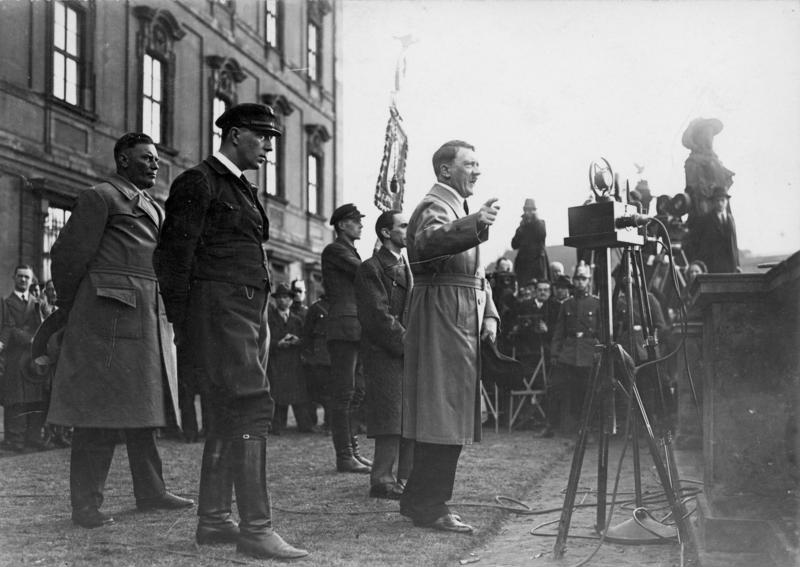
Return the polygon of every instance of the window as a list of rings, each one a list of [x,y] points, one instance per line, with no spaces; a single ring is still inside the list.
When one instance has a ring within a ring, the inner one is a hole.
[[[308,137],[306,149],[308,157],[307,168],[307,212],[314,214],[323,215],[324,179],[324,144],[332,138],[325,126],[320,124],[308,124],[304,126]]]
[[[320,78],[319,73],[319,26],[312,22],[308,22],[308,35],[307,39],[308,43],[307,60],[307,71],[309,78],[318,82]]]
[[[79,105],[81,88],[80,80],[82,68],[81,50],[83,23],[83,14],[76,9],[59,0],[56,0],[53,5],[54,13],[52,91],[53,96],[72,105]]]
[[[176,59],[175,54],[175,43],[186,35],[180,24],[168,10],[151,8],[140,4],[132,9],[139,22],[139,29],[137,35],[137,48],[138,60],[141,64],[140,75],[139,122],[141,131],[149,135],[157,144],[168,146],[173,138],[173,119]]]
[[[41,282],[45,282],[51,279],[51,264],[50,251],[58,236],[61,230],[65,225],[71,214],[69,210],[48,206],[44,227],[42,242],[42,263]]]
[[[221,131],[214,123],[228,108],[236,103],[237,98],[236,85],[244,80],[246,76],[235,58],[212,55],[206,57],[206,61],[212,71],[211,82],[212,86],[211,97],[212,102],[211,115],[211,135],[212,151],[218,150],[221,143]]]
[[[162,62],[146,53],[143,61],[142,118],[142,132],[149,135],[155,143],[162,143],[162,136],[163,78]]]
[[[307,174],[308,178],[307,191],[307,209],[309,213],[316,214],[320,214],[320,205],[319,201],[320,195],[321,161],[317,155],[308,155],[308,167]]]
[[[212,116],[212,151],[217,151],[221,145],[222,139],[222,131],[215,123],[218,118],[228,109],[229,105],[228,101],[218,96],[216,96],[213,101]]]
[[[280,50],[278,36],[278,0],[266,0],[266,14],[265,35],[266,43],[276,50]]]
[[[280,142],[278,138],[275,138],[273,143],[274,145],[273,151],[267,153],[267,156],[264,170],[265,180],[265,190],[267,194],[278,196],[282,196],[283,192],[281,187],[279,187],[278,173],[279,147]]]

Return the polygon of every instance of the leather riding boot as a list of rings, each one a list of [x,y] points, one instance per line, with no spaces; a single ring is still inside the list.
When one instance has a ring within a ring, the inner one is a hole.
[[[233,520],[231,510],[232,503],[233,477],[231,466],[230,442],[216,437],[210,437],[205,442],[200,479],[198,511],[198,524],[196,532],[196,540],[198,544],[233,543],[237,541],[239,531],[237,523]]]
[[[271,516],[271,506],[266,480],[266,439],[247,436],[230,442],[233,455],[233,477],[240,520],[237,542],[237,552],[261,559],[294,559],[309,555],[306,550],[296,548],[287,543],[273,530]]]
[[[331,411],[330,419],[331,425],[332,438],[336,454],[336,464],[338,472],[368,473],[372,470],[360,461],[354,458],[352,442],[352,438],[350,434],[349,419],[348,411],[337,409]]]
[[[357,435],[352,435],[351,442],[353,457],[362,464],[368,467],[371,467],[373,463],[372,461],[360,454],[358,439]]]

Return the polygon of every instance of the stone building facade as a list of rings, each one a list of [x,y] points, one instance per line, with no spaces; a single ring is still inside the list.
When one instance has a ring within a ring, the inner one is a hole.
[[[217,149],[220,137],[212,122],[230,105],[243,102],[263,102],[271,105],[282,118],[285,133],[260,172],[247,172],[268,212],[272,229],[267,247],[275,281],[307,280],[311,298],[316,296],[321,278],[319,255],[333,235],[326,221],[341,199],[341,91],[336,70],[341,48],[337,29],[341,19],[340,0],[56,0],[48,1],[0,1],[0,277],[10,285],[14,265],[30,263],[41,281],[49,279],[49,249],[67,218],[78,193],[113,172],[113,142],[126,131],[144,131],[156,140],[162,164],[154,194],[163,203],[173,178]]]

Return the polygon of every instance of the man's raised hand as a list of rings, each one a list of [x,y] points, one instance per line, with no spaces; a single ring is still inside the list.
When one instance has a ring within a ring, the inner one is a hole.
[[[495,222],[499,208],[499,205],[494,204],[498,201],[498,198],[494,197],[486,201],[480,208],[478,215],[478,222],[486,226],[491,226]]]

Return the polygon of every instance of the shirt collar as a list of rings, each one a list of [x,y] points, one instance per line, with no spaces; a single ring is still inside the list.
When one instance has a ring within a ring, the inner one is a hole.
[[[402,259],[402,255],[393,251],[385,246],[382,247],[393,256],[396,260],[400,260]]]
[[[243,171],[238,168],[229,158],[219,151],[217,151],[212,155],[219,161],[238,178],[243,175]]]
[[[23,302],[27,302],[28,298],[28,296],[26,292],[20,292],[16,290],[13,290],[14,294],[18,296]]]

